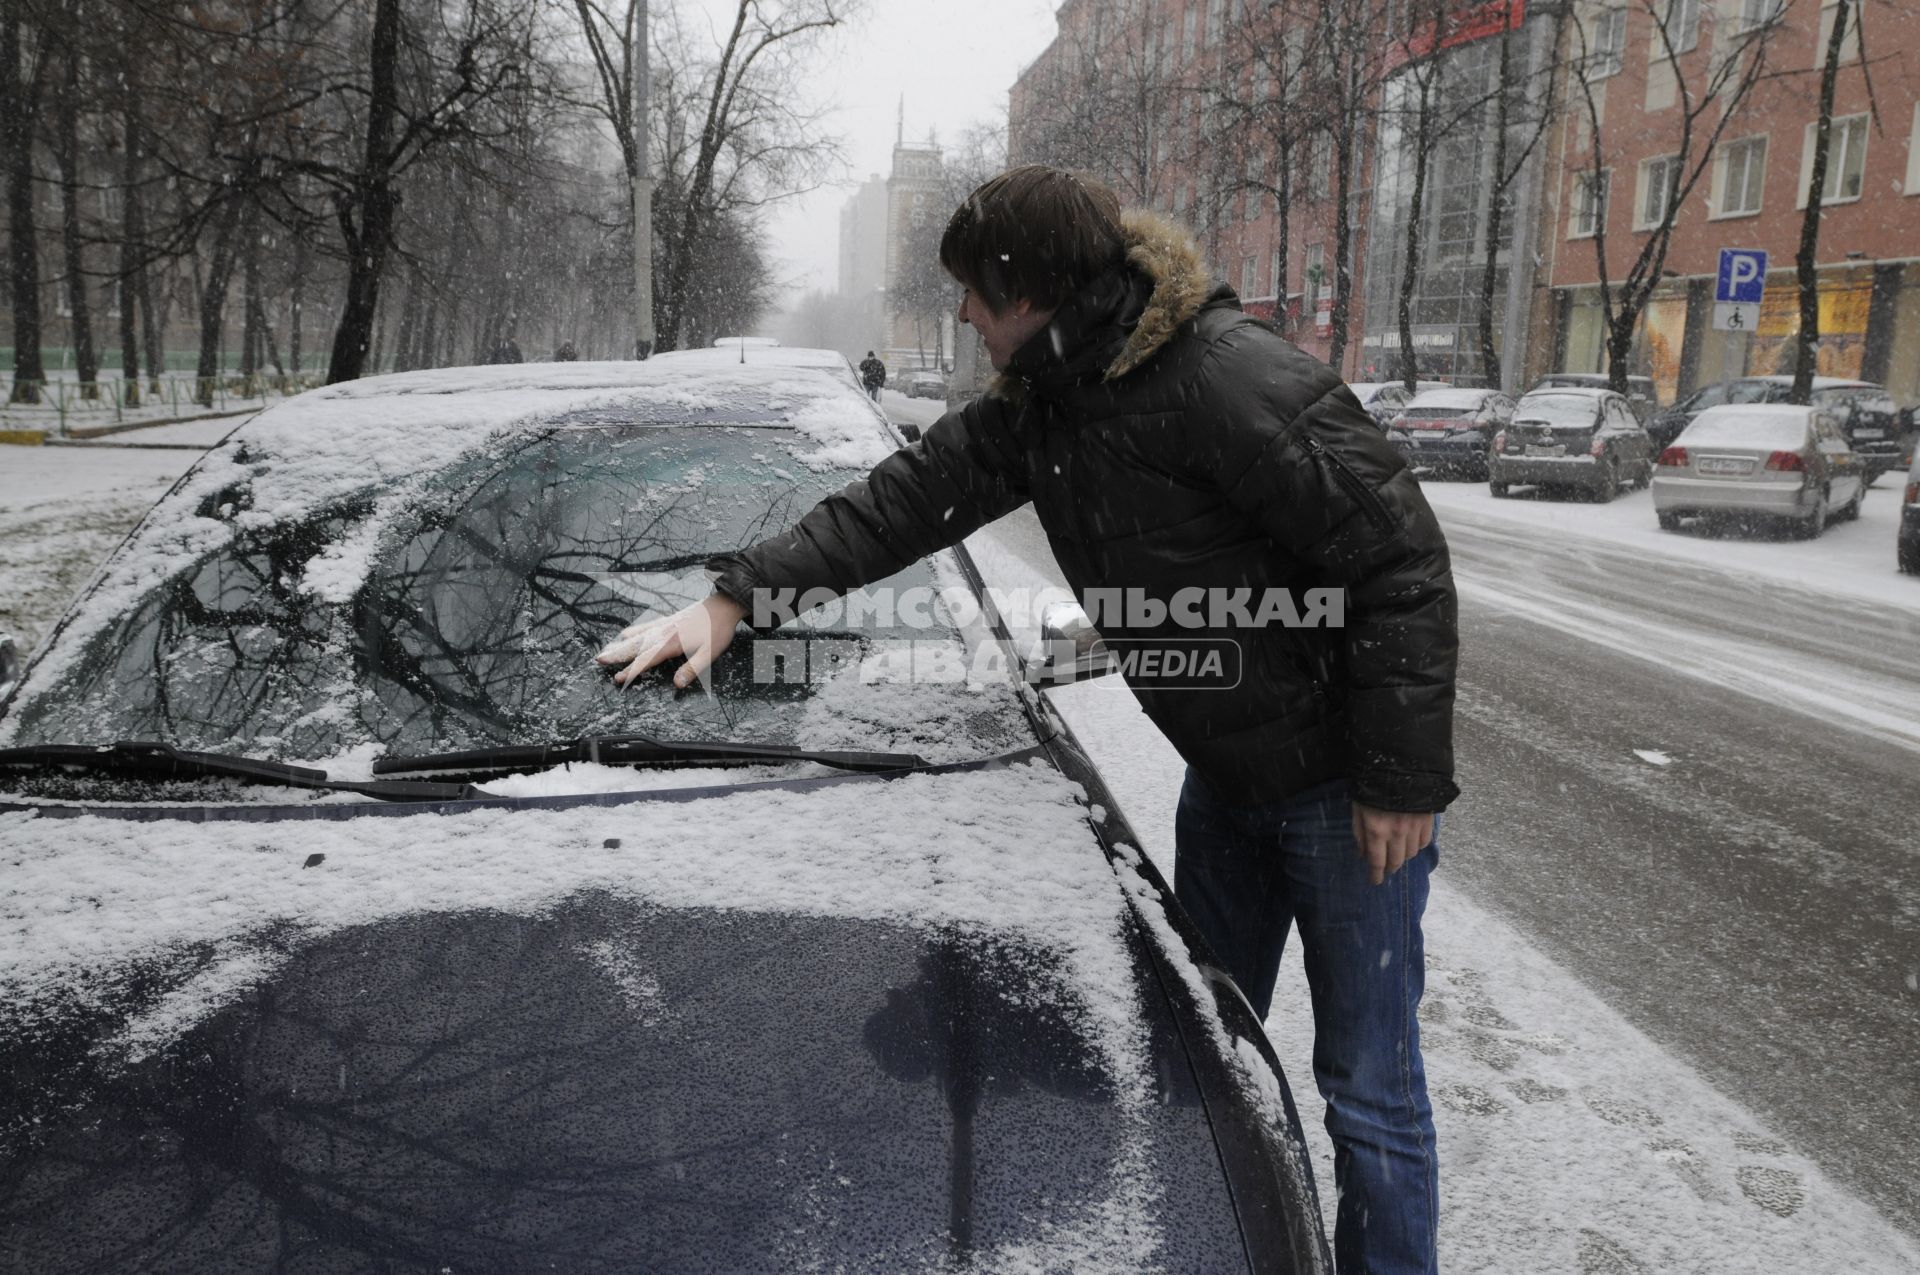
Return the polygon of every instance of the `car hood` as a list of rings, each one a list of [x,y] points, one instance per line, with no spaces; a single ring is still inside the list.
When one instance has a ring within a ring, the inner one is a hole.
[[[344,1267],[406,1270],[944,1268],[956,1244],[989,1270],[1018,1252],[1049,1267],[1244,1262],[1205,1115],[1120,885],[1091,833],[1078,788],[1045,763],[1032,762],[903,778],[762,788],[714,798],[282,820],[0,814],[10,864],[4,895],[4,1034],[10,1082],[0,1116],[11,1187],[0,1221],[34,1269]]]

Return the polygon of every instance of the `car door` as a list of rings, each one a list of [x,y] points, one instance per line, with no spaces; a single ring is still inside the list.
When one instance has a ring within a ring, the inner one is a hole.
[[[1653,444],[1643,422],[1633,409],[1633,405],[1618,399],[1609,401],[1609,410],[1614,422],[1616,456],[1625,468],[1636,469],[1650,460],[1653,454]]]
[[[1813,412],[1813,430],[1816,447],[1826,462],[1829,509],[1845,507],[1858,497],[1862,485],[1862,474],[1858,463],[1833,414],[1825,409]]]

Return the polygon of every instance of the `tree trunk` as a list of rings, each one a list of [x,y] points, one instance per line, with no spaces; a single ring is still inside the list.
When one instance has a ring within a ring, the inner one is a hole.
[[[143,268],[137,279],[142,318],[145,361],[150,393],[157,395],[163,392],[162,378],[165,368],[164,333],[164,313],[154,305],[152,296],[151,273]]]
[[[1509,182],[1506,172],[1511,84],[1511,32],[1500,36],[1498,85],[1495,97],[1493,176],[1494,185],[1490,195],[1481,286],[1478,332],[1482,363],[1483,383],[1491,389],[1502,385],[1502,368],[1494,337],[1494,298],[1500,237],[1504,212],[1504,201]]]
[[[335,335],[328,372],[329,385],[359,378],[371,348],[385,258],[391,245],[399,198],[391,183],[392,130],[398,102],[396,76],[400,30],[399,0],[377,0],[371,44],[367,134],[362,166],[351,195],[340,200],[339,219],[348,252],[348,273],[345,302]]]
[[[212,407],[220,370],[220,358],[224,325],[224,309],[233,263],[235,237],[242,195],[230,192],[218,217],[209,269],[201,290],[199,310],[199,354],[196,377],[195,400],[203,406]]]
[[[1277,246],[1274,265],[1275,315],[1276,327],[1287,333],[1288,282],[1290,269],[1291,171],[1293,146],[1290,141],[1276,145],[1277,182],[1276,194]],[[1303,286],[1303,312],[1307,309]]]
[[[98,356],[93,339],[78,198],[78,102],[80,79],[78,55],[70,44],[62,51],[63,73],[58,102],[56,160],[60,173],[63,252],[71,316],[69,328],[74,346],[80,396],[86,399],[98,399]]]
[[[648,358],[657,343],[654,312],[652,182],[649,129],[651,75],[650,70],[650,28],[648,0],[637,0],[636,30],[633,37],[633,93],[632,118],[634,167],[632,172],[633,262],[635,281],[635,357]]]
[[[17,6],[9,3],[0,19],[0,157],[6,173],[9,229],[9,273],[14,335],[14,381],[9,399],[16,403],[39,403],[46,374],[42,354],[37,242],[34,221],[33,127],[38,105],[41,82],[40,64],[36,62],[30,75],[22,77],[21,21]]]
[[[1849,9],[1849,0],[1838,0],[1822,68],[1819,102],[1809,185],[1796,256],[1796,272],[1800,322],[1796,345],[1794,378],[1788,401],[1802,405],[1809,403],[1816,368],[1819,337],[1817,262],[1825,181],[1829,164],[1829,152],[1834,98]]]
[[[126,67],[127,94],[122,117],[123,141],[123,173],[121,243],[118,285],[120,301],[120,332],[123,404],[128,407],[139,407],[141,400],[137,308],[144,289],[144,242],[143,211],[140,195],[139,110],[130,67]]]
[[[1331,325],[1329,363],[1337,371],[1341,370],[1347,342],[1352,284],[1352,178],[1354,137],[1360,105],[1358,101],[1357,68],[1346,70],[1346,108],[1336,126],[1335,178],[1336,182],[1335,270],[1335,292],[1330,320]]]
[[[1418,373],[1412,329],[1413,293],[1417,278],[1420,257],[1425,190],[1432,148],[1432,102],[1442,56],[1436,49],[1418,85],[1419,101],[1414,134],[1414,171],[1397,303],[1397,320],[1400,345],[1401,380],[1410,394],[1417,388]]]
[[[260,371],[260,290],[257,213],[251,209],[242,228],[243,310],[240,373],[246,383],[245,394],[255,393],[254,380]]]
[[[303,371],[304,304],[307,258],[304,235],[296,231],[294,238],[290,286],[289,314],[288,359],[293,377],[299,377]]]

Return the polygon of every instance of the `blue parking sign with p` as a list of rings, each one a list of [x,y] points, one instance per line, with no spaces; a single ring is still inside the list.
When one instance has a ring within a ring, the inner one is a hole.
[[[1715,294],[1715,302],[1754,304],[1761,302],[1763,296],[1767,266],[1767,252],[1760,250],[1722,248],[1720,255]]]

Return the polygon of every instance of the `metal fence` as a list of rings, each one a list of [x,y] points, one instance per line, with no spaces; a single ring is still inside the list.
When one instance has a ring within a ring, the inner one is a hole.
[[[106,378],[87,384],[68,377],[29,381],[0,373],[0,428],[40,428],[58,436],[70,436],[77,430],[184,419],[236,412],[321,385],[322,373],[312,372],[298,375],[243,375],[228,373],[206,379],[190,374],[166,374],[158,380]]]

